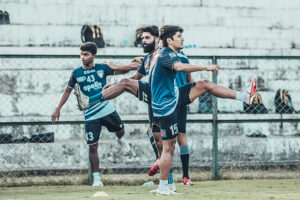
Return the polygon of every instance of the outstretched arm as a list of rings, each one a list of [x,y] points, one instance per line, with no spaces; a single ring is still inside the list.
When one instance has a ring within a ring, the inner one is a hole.
[[[139,62],[141,64],[144,58],[145,57],[136,57],[130,62]]]
[[[173,69],[177,71],[189,72],[202,71],[214,71],[218,74],[219,69],[220,69],[218,65],[199,66],[195,65],[189,64],[178,62],[177,62],[173,65]]]
[[[143,78],[143,75],[142,75],[138,73],[137,73],[132,76],[128,78],[130,79],[139,80]]]
[[[128,78],[130,79],[137,80],[140,80],[143,76],[141,74],[137,73],[132,76]],[[117,81],[116,83],[106,84],[103,88],[102,90],[108,89],[110,87],[118,83]]]
[[[115,70],[115,74],[117,75],[118,74],[124,74],[132,70],[137,70],[140,65],[140,63],[135,61],[136,62],[132,62],[128,64],[121,65],[117,65],[113,63],[112,62],[108,63],[108,65],[111,69]]]
[[[60,114],[60,110],[65,103],[68,99],[72,90],[71,88],[66,88],[63,93],[61,98],[57,107],[53,113],[51,117],[52,123],[54,123],[59,120]]]

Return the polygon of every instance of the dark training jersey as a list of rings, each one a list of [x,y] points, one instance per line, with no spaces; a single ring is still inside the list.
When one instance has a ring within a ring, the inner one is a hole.
[[[175,82],[176,72],[173,68],[174,64],[181,61],[179,56],[171,49],[167,47],[160,50],[158,54],[153,59],[153,63],[150,68],[150,79],[152,99],[152,108],[154,116],[157,117],[166,116],[172,113],[175,109],[177,105],[178,101],[179,94],[178,89]]]
[[[83,94],[89,97],[97,94],[101,92],[103,88],[106,83],[106,77],[109,75],[114,75],[115,71],[105,64],[95,64],[94,68],[88,69],[81,67],[77,68],[73,71],[68,83],[69,88],[73,89],[76,83],[78,83]],[[114,112],[115,108],[110,101],[104,101],[100,102],[85,110],[84,109],[85,120],[92,120],[104,117]]]
[[[149,72],[150,62],[153,56],[153,54],[149,55],[148,53],[143,59],[143,60],[137,71],[138,73],[139,74],[143,76],[145,76],[149,74]]]
[[[145,76],[149,75],[149,70],[151,62],[151,60],[153,56],[153,54],[149,55],[148,53],[143,59],[143,60],[137,71],[139,75]],[[187,82],[187,73],[185,72],[180,72],[178,71],[176,75],[176,83],[177,87],[180,87],[186,84]],[[180,59],[182,63],[186,63],[189,64],[189,61],[187,56],[181,51],[180,50],[177,54]]]
[[[183,72],[177,71],[176,74],[176,85],[178,88],[186,84],[187,82],[187,72]],[[182,63],[190,64],[189,63],[189,61],[187,56],[181,51],[180,50],[177,54],[177,55]]]

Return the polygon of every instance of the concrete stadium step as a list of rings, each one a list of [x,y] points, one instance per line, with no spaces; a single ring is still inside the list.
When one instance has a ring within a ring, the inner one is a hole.
[[[291,43],[291,35],[290,30],[286,30],[284,29],[277,33],[274,33],[270,30],[262,27],[254,28],[249,33],[249,27],[235,27],[227,28],[226,34],[220,37],[219,33],[224,31],[224,27],[214,26],[204,29],[201,27],[187,26],[185,29],[185,45],[190,45],[199,48],[216,48],[251,49],[258,49],[262,50],[279,49],[290,49]],[[8,25],[1,25],[0,42],[0,46],[41,46],[58,47],[79,46],[81,43],[81,31],[82,25],[21,25],[17,25],[12,24]],[[104,40],[107,46],[120,47],[133,47],[135,39],[135,32],[138,27],[137,25],[115,26],[105,24],[101,26],[103,34]],[[296,29],[293,32],[296,38],[300,31]],[[262,35],[269,35],[268,39],[262,38],[264,39],[258,38]],[[243,37],[236,37],[237,32]],[[113,33],[123,33],[121,34],[111,34]],[[199,40],[199,38],[204,38],[206,39]],[[277,42],[273,43],[275,39]]]

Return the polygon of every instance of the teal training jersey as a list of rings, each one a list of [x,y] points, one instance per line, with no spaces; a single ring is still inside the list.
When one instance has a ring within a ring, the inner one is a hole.
[[[176,72],[173,68],[174,64],[181,61],[179,56],[171,49],[167,47],[160,50],[158,54],[154,57],[150,69],[150,78],[152,101],[152,108],[154,116],[157,117],[166,116],[172,113],[175,109],[177,105],[178,101],[178,87],[176,87],[176,82],[175,78],[176,76]]]
[[[186,84],[187,82],[187,72],[183,72],[177,71],[176,74],[176,85],[178,88]],[[182,63],[190,64],[189,63],[189,61],[187,56],[181,51],[180,50],[177,54],[177,55]]]
[[[149,69],[151,60],[153,56],[151,53],[151,55],[147,54],[143,59],[143,60],[137,71],[140,75],[145,76],[149,74]]]
[[[109,75],[114,75],[115,71],[105,64],[95,64],[94,68],[88,69],[83,67],[79,67],[73,71],[70,78],[68,83],[68,87],[73,89],[76,83],[78,83],[83,94],[89,97],[97,94],[101,92],[106,83],[106,77]],[[100,102],[85,110],[84,109],[85,120],[92,120],[96,119],[101,118],[110,114],[115,111],[115,108],[111,102],[112,101],[104,101]]]

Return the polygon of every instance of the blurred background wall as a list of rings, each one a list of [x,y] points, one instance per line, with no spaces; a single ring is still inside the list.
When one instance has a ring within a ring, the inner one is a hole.
[[[10,24],[0,24],[0,109],[1,123],[22,122],[50,122],[50,117],[56,106],[73,69],[81,65],[79,58],[80,33],[83,24],[96,24],[102,28],[106,48],[98,49],[99,55],[113,55],[118,57],[114,61],[118,63],[125,63],[131,60],[122,56],[143,55],[142,49],[133,46],[136,29],[143,25],[156,25],[160,27],[166,23],[184,27],[185,47],[184,52],[189,56],[239,55],[246,56],[295,56],[300,55],[300,30],[299,17],[300,1],[288,0],[187,0],[183,1],[175,0],[127,0],[115,0],[111,1],[99,0],[0,0],[0,10],[9,12]],[[48,168],[84,168],[87,164],[87,147],[85,143],[84,128],[82,124],[66,124],[54,125],[44,124],[26,125],[17,123],[12,126],[0,126],[0,134],[11,134],[15,140],[45,132],[54,132],[56,142],[48,144],[3,144],[0,148],[0,154],[5,156],[0,157],[0,168],[7,170],[15,169]],[[220,159],[225,163],[234,160],[246,163],[299,162],[300,145],[298,123],[252,123],[220,124]],[[222,69],[219,78],[219,83],[234,90],[246,90],[253,76],[258,78],[258,87],[264,100],[265,105],[269,111],[268,119],[279,118],[279,114],[274,114],[274,97],[278,88],[289,89],[295,108],[300,108],[299,72],[300,60],[267,60],[235,59],[231,60],[221,59],[219,63]],[[118,165],[123,166],[149,166],[154,158],[146,133],[147,124],[126,124],[127,137],[135,153],[129,157],[119,153],[119,148],[111,133],[104,129],[100,141],[99,149],[104,166]],[[211,124],[188,123],[188,130],[192,156],[191,166],[208,165],[211,161]],[[113,101],[123,119],[134,120],[137,114],[146,119],[147,107],[129,94],[125,94]],[[242,103],[228,100],[219,100],[219,112],[232,113],[226,118],[239,119],[243,110]],[[61,120],[83,120],[82,113],[76,109],[75,99],[73,95],[61,111]],[[193,73],[193,80],[211,79],[211,73]],[[211,59],[202,59],[195,57],[190,63],[205,65],[211,64]],[[245,136],[258,131],[262,132],[267,138],[249,138]],[[199,113],[199,100],[190,106],[191,113]],[[109,78],[109,82],[114,82],[132,74]],[[38,55],[53,55],[59,57],[39,58]],[[197,118],[211,118],[211,115],[197,115]],[[106,62],[110,59],[96,59],[96,62]],[[174,160],[179,163],[179,155]],[[79,57],[63,57],[66,55]]]

